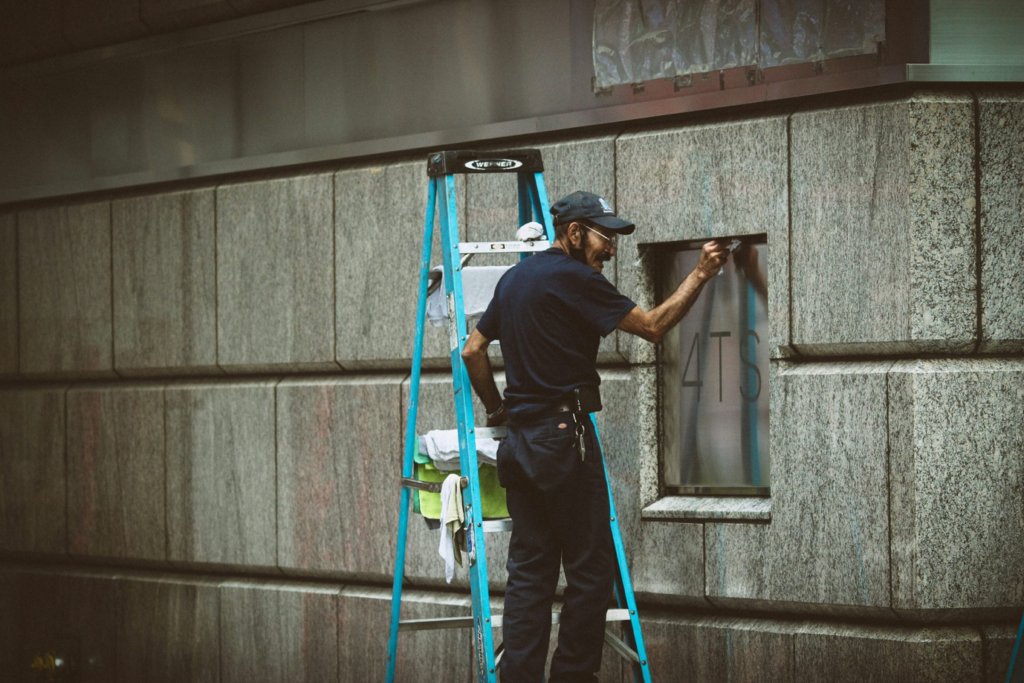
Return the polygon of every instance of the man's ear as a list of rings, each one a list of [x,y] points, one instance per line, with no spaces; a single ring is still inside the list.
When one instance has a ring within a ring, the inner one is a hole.
[[[571,245],[575,248],[579,248],[582,244],[582,235],[583,229],[580,223],[576,222],[572,222],[569,227],[567,233]],[[579,238],[579,245],[575,238]]]

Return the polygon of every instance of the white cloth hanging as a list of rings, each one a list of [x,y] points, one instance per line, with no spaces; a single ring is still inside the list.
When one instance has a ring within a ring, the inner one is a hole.
[[[440,556],[444,561],[446,582],[451,583],[454,576],[454,567],[456,562],[462,567],[462,553],[465,547],[464,515],[461,484],[461,477],[457,474],[450,474],[444,479],[440,496],[441,504],[441,517],[440,538],[438,551]]]
[[[538,240],[546,237],[545,228],[538,222],[531,221],[523,225],[517,230],[516,237],[517,241],[529,242]]]
[[[460,471],[460,462],[459,439],[457,430],[431,430],[421,437],[426,453],[430,457],[433,464],[439,471]],[[496,456],[499,443],[495,439],[484,437],[476,437],[476,444],[478,465],[488,465],[496,467],[497,463]]]
[[[468,266],[461,269],[464,311],[467,321],[478,319],[485,311],[491,300],[498,281],[511,266],[482,266],[476,267]],[[431,272],[442,272],[442,284],[428,296],[426,313],[431,326],[442,327],[448,324],[447,286],[444,279],[442,266],[436,266]]]

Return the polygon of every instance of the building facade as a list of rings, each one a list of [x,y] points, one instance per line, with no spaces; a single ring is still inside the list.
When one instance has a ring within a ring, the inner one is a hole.
[[[1001,681],[1005,678],[1024,599],[1024,89],[1016,84],[906,83],[475,143],[488,148],[541,148],[551,198],[583,188],[608,198],[638,229],[621,243],[609,278],[645,308],[657,304],[660,273],[654,256],[668,244],[762,234],[768,245],[768,366],[760,372],[771,400],[769,497],[668,495],[662,485],[663,415],[658,348],[616,331],[602,342],[599,354],[605,408],[598,417],[655,681]],[[80,681],[370,681],[383,679],[398,515],[399,480],[426,193],[425,153],[401,150],[373,156],[167,180],[35,195],[9,188],[0,216],[0,670],[27,681],[49,652],[73,660]],[[435,532],[412,520],[403,618],[464,615],[470,610],[465,573],[445,585]],[[470,631],[406,633],[400,637],[399,681],[472,680]],[[460,228],[466,240],[509,239],[516,227],[515,188],[509,175],[459,178]],[[427,327],[418,427],[422,431],[455,426],[445,329]],[[507,534],[487,537],[492,595],[500,611]],[[633,680],[611,650],[606,650],[602,681]]]

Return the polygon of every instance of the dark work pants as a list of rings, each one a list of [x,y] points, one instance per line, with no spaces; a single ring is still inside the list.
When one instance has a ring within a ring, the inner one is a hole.
[[[558,644],[551,666],[551,682],[596,682],[602,653],[606,611],[612,596],[615,566],[607,487],[602,461],[590,421],[586,421],[586,457],[582,462],[575,445],[575,421],[570,413],[509,428],[509,436],[498,449],[498,475],[507,492],[507,506],[513,522],[507,564],[508,576],[503,625],[504,654],[501,663],[501,683],[538,683],[542,681],[551,627],[551,611],[561,563],[564,567],[567,584],[558,635]]]

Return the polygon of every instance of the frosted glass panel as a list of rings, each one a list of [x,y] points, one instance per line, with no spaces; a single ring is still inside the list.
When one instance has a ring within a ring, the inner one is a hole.
[[[711,280],[680,324],[664,338],[662,348],[662,373],[663,473],[665,485],[670,492],[731,492],[767,493],[770,479],[768,366],[769,362],[766,276],[768,252],[766,244],[743,244],[736,252],[748,266],[738,268],[735,257],[724,267],[722,273]],[[670,293],[695,267],[701,250],[691,249],[673,253],[665,269],[662,290]]]

